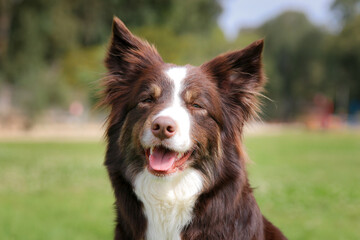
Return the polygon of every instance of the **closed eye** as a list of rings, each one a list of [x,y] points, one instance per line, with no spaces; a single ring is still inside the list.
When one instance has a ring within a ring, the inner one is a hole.
[[[145,107],[150,105],[154,103],[155,101],[155,99],[151,96],[144,96],[142,99],[141,97],[138,103],[138,106],[141,107]]]
[[[153,98],[150,97],[142,100],[140,101],[143,103],[152,103],[154,101]]]
[[[191,105],[193,106],[192,107],[200,109],[204,108],[203,107],[196,103],[195,103]]]

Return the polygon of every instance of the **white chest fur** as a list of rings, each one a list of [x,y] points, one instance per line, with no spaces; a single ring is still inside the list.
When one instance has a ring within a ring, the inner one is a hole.
[[[135,192],[139,199],[143,202],[145,214],[148,221],[148,225],[146,235],[146,240],[175,240],[180,239],[181,230],[191,221],[194,204],[203,186],[203,180],[200,173],[193,169],[188,168],[182,172],[177,173],[172,176],[160,178],[149,173],[146,169],[139,174],[135,180]]]

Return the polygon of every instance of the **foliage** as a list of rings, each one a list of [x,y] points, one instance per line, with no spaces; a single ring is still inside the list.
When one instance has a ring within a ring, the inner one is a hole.
[[[171,34],[175,36],[192,32],[199,34],[207,34],[215,23],[220,7],[216,1],[196,0],[188,1],[173,0],[169,1],[149,0],[122,0],[118,1],[110,0],[81,0],[77,1],[63,0],[40,0],[24,1],[2,0],[0,14],[1,23],[0,30],[5,33],[0,35],[0,41],[7,44],[0,44],[0,85],[9,85],[16,91],[14,96],[15,104],[24,110],[30,121],[33,121],[40,111],[45,108],[68,104],[70,100],[80,100],[91,105],[94,101],[94,94],[88,100],[89,89],[93,87],[95,79],[103,77],[100,73],[104,72],[102,65],[102,57],[96,49],[102,49],[102,56],[106,50],[104,46],[109,38],[113,15],[119,15],[130,27],[134,28],[138,26],[163,29],[171,29]]]
[[[348,99],[343,100],[345,103],[340,106],[341,109],[346,112],[346,103],[348,101],[360,100],[360,68],[359,70],[360,62],[360,14],[356,18],[351,21],[347,22],[342,31],[336,36],[332,40],[330,47],[334,51],[329,51],[327,60],[329,64],[329,80],[333,82],[336,87],[337,93],[335,96],[342,97],[344,91]]]
[[[269,21],[259,28],[259,34],[265,36],[266,41],[265,54],[265,65],[270,80],[267,87],[268,91],[268,96],[275,102],[268,102],[265,108],[267,118],[278,118],[282,120],[293,120],[301,111],[305,103],[311,101],[313,96],[320,91],[327,93],[322,88],[328,84],[324,83],[326,67],[323,63],[324,57],[324,42],[328,34],[321,29],[311,24],[304,14],[295,12],[286,12],[274,19]],[[293,29],[296,25],[296,30]]]
[[[12,104],[27,116],[30,124],[35,121],[43,109],[54,108],[66,109],[72,101],[81,101],[87,110],[95,104],[98,82],[104,75],[103,58],[106,51],[106,45],[110,36],[111,24],[113,15],[119,16],[134,33],[155,44],[165,61],[177,64],[188,64],[198,65],[224,52],[241,48],[260,38],[265,38],[265,68],[269,80],[265,93],[272,101],[265,100],[265,119],[271,120],[290,121],[296,119],[303,114],[312,103],[314,96],[320,93],[335,103],[336,113],[347,113],[351,102],[360,102],[360,75],[358,67],[360,63],[360,0],[335,0],[332,6],[333,13],[341,22],[341,29],[335,33],[330,33],[323,28],[312,24],[303,13],[291,12],[283,13],[256,29],[246,29],[233,41],[229,43],[215,22],[220,10],[219,1],[195,0],[172,0],[168,1],[152,0],[80,0],[76,1],[64,0],[36,0],[28,1],[0,0],[0,87],[5,86],[12,90]]]
[[[331,7],[332,9],[340,20],[344,23],[351,21],[360,13],[360,0],[335,0],[332,5]]]

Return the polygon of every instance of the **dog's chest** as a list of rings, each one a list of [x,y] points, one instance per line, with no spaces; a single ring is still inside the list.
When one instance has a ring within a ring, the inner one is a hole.
[[[147,240],[173,240],[180,239],[181,232],[184,227],[191,222],[192,218],[194,205],[203,185],[203,180],[200,173],[195,170],[190,168],[173,176],[165,177],[161,178],[154,176],[145,170],[138,175],[135,180],[135,192],[138,197],[144,204],[144,212],[148,222],[146,237]]]

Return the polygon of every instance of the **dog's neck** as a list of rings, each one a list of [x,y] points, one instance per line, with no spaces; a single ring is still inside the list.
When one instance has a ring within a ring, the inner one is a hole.
[[[148,225],[147,224],[146,238],[148,240],[163,239],[180,239],[180,235],[183,228],[191,222],[193,214],[193,209],[196,201],[203,187],[203,179],[200,173],[192,168],[188,168],[182,172],[178,172],[171,176],[160,178],[149,173],[146,169],[137,175],[135,179],[135,192],[137,196],[142,202],[144,206],[144,213],[147,219]]]

